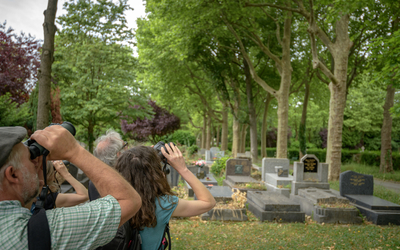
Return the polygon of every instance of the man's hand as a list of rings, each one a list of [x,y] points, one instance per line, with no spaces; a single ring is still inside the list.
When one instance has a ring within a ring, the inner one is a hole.
[[[60,160],[64,159],[73,162],[73,158],[77,155],[77,153],[82,147],[78,143],[70,132],[66,129],[59,125],[54,125],[47,127],[43,130],[37,130],[31,137],[32,140],[34,140],[50,152],[47,158],[49,160]]]

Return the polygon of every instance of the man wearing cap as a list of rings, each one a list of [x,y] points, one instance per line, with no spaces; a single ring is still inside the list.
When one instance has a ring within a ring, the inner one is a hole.
[[[79,145],[73,136],[67,130],[60,126],[55,125],[36,132],[30,137],[49,151],[48,160],[59,160],[64,159],[69,161],[81,169],[91,180],[97,188],[102,198],[86,204],[68,208],[58,208],[45,211],[51,233],[51,249],[91,249],[104,245],[114,238],[118,227],[122,225],[140,209],[141,203],[140,197],[130,184],[113,169],[99,160]],[[26,130],[21,127],[0,127],[0,239],[1,249],[28,249],[27,226],[32,213],[23,206],[36,197],[43,182],[43,175],[41,163],[42,157],[31,160],[29,150],[21,141],[26,137]]]

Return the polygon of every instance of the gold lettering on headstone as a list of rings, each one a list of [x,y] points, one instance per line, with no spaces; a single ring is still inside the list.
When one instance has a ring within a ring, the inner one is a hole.
[[[282,175],[283,173],[283,169],[279,169],[278,172],[278,176]]]
[[[311,171],[315,169],[316,165],[316,160],[314,159],[308,159],[306,160],[308,161],[304,162],[305,168],[309,171]]]
[[[365,180],[364,176],[358,175],[354,175],[352,176],[351,176],[350,180],[350,184],[354,185],[355,186],[360,186],[365,184]]]

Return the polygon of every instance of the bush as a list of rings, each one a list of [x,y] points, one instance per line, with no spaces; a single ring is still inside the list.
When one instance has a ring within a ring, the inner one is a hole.
[[[189,155],[193,155],[194,153],[198,152],[199,148],[197,145],[193,145],[191,146],[187,149],[189,154]]]
[[[216,160],[212,165],[210,170],[214,175],[219,177],[225,173],[226,163],[226,162],[230,157],[228,156],[226,156]]]

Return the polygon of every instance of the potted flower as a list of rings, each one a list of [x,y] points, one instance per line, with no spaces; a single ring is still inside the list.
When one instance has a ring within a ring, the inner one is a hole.
[[[197,176],[197,178],[202,179],[205,177],[204,171],[201,171],[204,166],[206,165],[204,160],[200,159],[199,160],[194,162],[194,165],[198,167],[198,173],[196,174]]]

